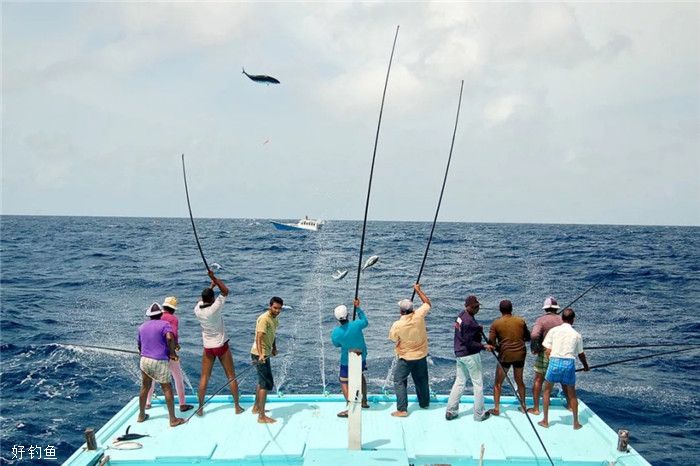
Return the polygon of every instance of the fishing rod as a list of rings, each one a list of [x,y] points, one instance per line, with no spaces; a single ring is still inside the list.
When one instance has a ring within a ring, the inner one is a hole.
[[[433,235],[438,217],[449,171],[450,164],[452,156],[461,107],[464,81],[462,79],[460,89],[458,105],[455,122],[451,143],[447,164],[445,170],[443,181],[435,214],[430,233],[417,278],[415,284],[420,283],[420,279],[426,262]],[[416,292],[414,288],[411,298],[411,302],[415,297]]]
[[[554,463],[535,426],[530,417],[524,400],[521,399],[519,394],[516,388],[510,378],[507,372],[503,367],[501,363],[498,351],[494,348],[495,349],[491,352],[496,359],[498,365],[504,373],[505,377],[519,402],[527,419],[530,424],[546,454],[549,461],[552,466],[554,466]],[[481,334],[486,342],[489,341],[482,329]]]
[[[231,383],[238,380],[238,378],[242,376],[253,367],[255,366],[255,362],[249,366],[243,369],[240,373],[228,380],[211,395],[210,395],[208,399],[191,414],[187,419],[188,422],[199,410],[204,408],[218,393]]]
[[[691,346],[696,347],[700,347],[700,343],[689,344],[665,343],[658,344],[641,344],[619,345],[597,346],[588,346],[584,349],[587,351],[589,350],[606,349],[614,349],[637,348],[643,348],[666,347],[687,347]]]
[[[358,299],[360,276],[362,264],[363,251],[365,239],[367,219],[373,175],[380,129],[382,119],[383,111],[389,76],[399,30],[399,26],[397,25],[396,31],[393,43],[385,81],[380,108],[378,123],[375,137],[373,153],[366,199],[360,249],[356,281],[355,294],[355,299]],[[357,308],[353,305],[353,320],[355,320]]]
[[[118,348],[109,347],[92,345],[77,344],[71,343],[67,343],[62,345],[80,347],[84,348],[95,349],[105,350],[133,354],[137,355],[141,353],[135,350],[130,350]]]
[[[589,292],[605,281],[610,277],[606,276],[591,286],[582,293],[579,296],[566,306],[562,307],[556,314],[560,314],[564,309],[569,308]],[[616,272],[620,267],[615,267],[612,271],[607,274],[610,275]]]
[[[659,356],[677,353],[695,350],[700,349],[700,345],[699,347],[687,348],[682,349],[678,350],[656,353],[649,355],[621,360],[602,364],[591,366],[589,366],[589,370],[594,369],[606,367],[608,366],[646,359],[654,357]],[[576,369],[576,372],[580,372],[584,370],[583,368],[578,368],[580,369]]]
[[[182,155],[182,160],[183,176],[186,195],[188,208],[193,231],[200,254],[206,268],[208,272],[211,271],[205,257],[198,237],[192,212],[188,190],[186,171],[185,167],[184,152]]]

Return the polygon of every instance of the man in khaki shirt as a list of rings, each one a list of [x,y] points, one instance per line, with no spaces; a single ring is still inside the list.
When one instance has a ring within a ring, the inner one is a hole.
[[[394,322],[389,332],[389,338],[396,343],[395,351],[398,359],[394,374],[395,391],[397,399],[397,411],[391,412],[392,416],[401,417],[408,417],[407,381],[410,373],[414,383],[420,408],[428,408],[430,399],[427,361],[428,349],[428,342],[425,318],[431,307],[430,299],[424,294],[419,284],[415,284],[414,288],[423,303],[419,308],[414,310],[412,301],[405,299],[399,302],[401,318]]]
[[[283,300],[276,296],[271,298],[269,308],[256,319],[255,339],[251,351],[251,355],[252,363],[256,366],[258,377],[258,383],[256,389],[256,396],[254,406],[252,410],[253,414],[258,414],[258,423],[275,423],[276,420],[266,415],[265,408],[266,400],[268,391],[273,389],[274,385],[274,381],[271,369],[270,357],[277,355],[276,338],[276,333],[279,323],[278,317],[281,312],[283,304]]]

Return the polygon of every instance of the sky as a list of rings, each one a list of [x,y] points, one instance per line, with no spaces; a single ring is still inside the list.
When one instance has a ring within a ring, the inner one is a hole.
[[[187,213],[180,156],[185,153],[192,206],[196,217],[362,219],[383,86],[396,25],[400,27],[382,119],[368,218],[372,220],[429,221],[434,215],[452,138],[461,79],[464,91],[452,161],[440,213],[442,221],[605,224],[700,225],[700,3],[494,3],[2,3],[2,214],[186,217]],[[249,73],[275,76],[282,84],[267,86],[252,82],[240,73],[243,66]]]

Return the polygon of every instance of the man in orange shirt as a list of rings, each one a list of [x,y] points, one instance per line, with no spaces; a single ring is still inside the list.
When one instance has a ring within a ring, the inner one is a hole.
[[[430,299],[424,294],[419,284],[415,284],[414,288],[423,303],[419,308],[414,310],[413,301],[406,299],[402,300],[398,303],[400,308],[401,318],[393,323],[389,333],[389,338],[396,343],[395,351],[398,358],[394,374],[394,381],[397,400],[397,411],[391,412],[392,416],[401,417],[408,417],[407,380],[410,373],[414,383],[420,407],[426,409],[429,405],[430,397],[427,361],[428,349],[428,342],[426,325],[424,320],[430,309],[431,305]]]

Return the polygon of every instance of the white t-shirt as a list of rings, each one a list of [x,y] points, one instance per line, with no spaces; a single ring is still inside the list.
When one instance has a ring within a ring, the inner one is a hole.
[[[543,342],[543,346],[551,350],[550,357],[576,359],[576,356],[583,352],[582,336],[568,323],[564,323],[549,330]]]
[[[223,320],[222,309],[225,302],[225,297],[220,294],[210,306],[202,308],[203,302],[199,301],[195,307],[194,312],[201,325],[203,344],[204,348],[217,348],[223,346],[227,339]]]

